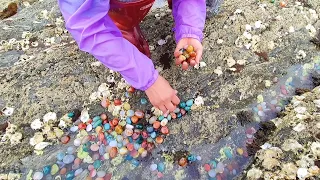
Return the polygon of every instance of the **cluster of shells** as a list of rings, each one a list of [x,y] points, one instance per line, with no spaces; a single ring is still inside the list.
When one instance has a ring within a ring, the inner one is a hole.
[[[318,112],[320,108],[320,88],[319,86],[311,91],[300,96],[294,96],[290,104],[285,111],[286,116],[273,120],[278,128],[276,137],[271,141],[262,146],[256,155],[257,162],[254,163],[252,167],[247,173],[247,179],[257,179],[261,178],[268,179],[296,179],[297,176],[301,180],[313,177],[320,177],[320,124],[319,120],[320,116]],[[284,142],[277,143],[277,137],[283,136]],[[287,133],[281,129],[292,129],[289,134],[280,134],[282,133]],[[272,144],[279,144],[279,147],[270,145]],[[302,140],[307,138],[311,140],[306,141]],[[292,158],[285,158],[287,157],[292,157]]]

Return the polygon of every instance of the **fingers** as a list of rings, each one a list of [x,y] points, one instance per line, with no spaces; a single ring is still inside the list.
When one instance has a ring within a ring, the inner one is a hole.
[[[191,60],[190,62],[190,66],[195,66],[197,64],[195,60]]]
[[[187,70],[189,65],[188,64],[185,60],[182,64],[182,68],[183,70]]]
[[[196,64],[198,64],[200,63],[200,60],[202,56],[203,48],[202,47],[198,49],[196,49],[196,60],[195,58]]]
[[[167,107],[166,109],[165,105],[160,105],[159,108],[163,113],[166,113],[167,111]]]
[[[176,94],[174,94],[171,101],[172,101],[173,104],[178,105],[180,102],[180,100]]]
[[[171,112],[173,112],[176,108],[176,106],[172,104],[171,100],[169,103],[168,101],[165,105],[166,109],[170,111]],[[164,113],[166,112],[165,110]]]

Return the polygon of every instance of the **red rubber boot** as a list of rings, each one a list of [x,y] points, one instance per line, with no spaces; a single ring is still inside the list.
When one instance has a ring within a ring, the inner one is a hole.
[[[123,36],[126,39],[134,45],[143,53],[150,58],[150,53],[149,46],[146,40],[141,31],[139,24],[147,14],[152,6],[155,0],[131,0],[131,2],[123,2],[116,0],[110,0],[110,9],[108,14],[114,22],[119,29],[120,29]]]

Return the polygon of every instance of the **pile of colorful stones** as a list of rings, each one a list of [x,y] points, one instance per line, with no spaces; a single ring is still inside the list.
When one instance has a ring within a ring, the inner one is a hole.
[[[126,102],[122,103],[119,99],[109,103],[121,107],[120,115],[126,114],[126,119],[118,118],[110,118],[104,113],[92,118],[83,118],[82,114],[70,129],[70,133],[78,133],[73,141],[73,146],[68,147],[67,152],[58,152],[56,164],[45,166],[42,171],[39,171],[33,174],[33,179],[49,179],[55,176],[65,177],[67,179],[72,179],[80,174],[84,171],[88,171],[89,178],[104,179],[110,179],[112,176],[100,168],[106,159],[114,159],[121,155],[123,160],[129,161],[134,167],[139,165],[139,158],[143,158],[154,149],[156,145],[164,142],[165,136],[169,134],[169,130],[167,126],[168,122],[180,118],[190,111],[195,100],[191,99],[185,102],[181,102],[174,112],[165,114],[158,116],[154,115],[151,111],[144,112],[139,110],[135,111],[130,109],[130,105]],[[61,139],[62,144],[69,144],[70,139],[70,135],[65,135]],[[160,164],[157,169],[161,172],[163,168]],[[142,98],[141,103],[144,104],[146,100]]]
[[[176,64],[179,65],[181,64],[182,65],[182,69],[186,70],[187,68],[188,70],[189,65],[191,66],[195,66],[196,64],[196,60],[195,62],[196,56],[196,52],[194,51],[194,47],[190,45],[187,45],[183,48],[179,50],[180,54],[177,58]]]

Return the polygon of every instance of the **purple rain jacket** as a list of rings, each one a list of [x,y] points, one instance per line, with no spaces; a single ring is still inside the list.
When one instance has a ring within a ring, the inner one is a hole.
[[[91,54],[107,67],[112,70],[119,72],[126,81],[135,88],[144,91],[148,89],[156,80],[158,76],[158,72],[154,67],[153,62],[133,45],[123,37],[120,31],[108,15],[108,13],[110,6],[110,0],[58,0],[59,6],[66,23],[66,28],[71,34],[77,43],[80,50],[87,52]],[[198,39],[201,42],[203,38],[203,32],[206,15],[206,0],[173,0],[172,11],[175,23],[174,32],[175,30],[175,41],[177,42],[182,38],[189,37]]]

